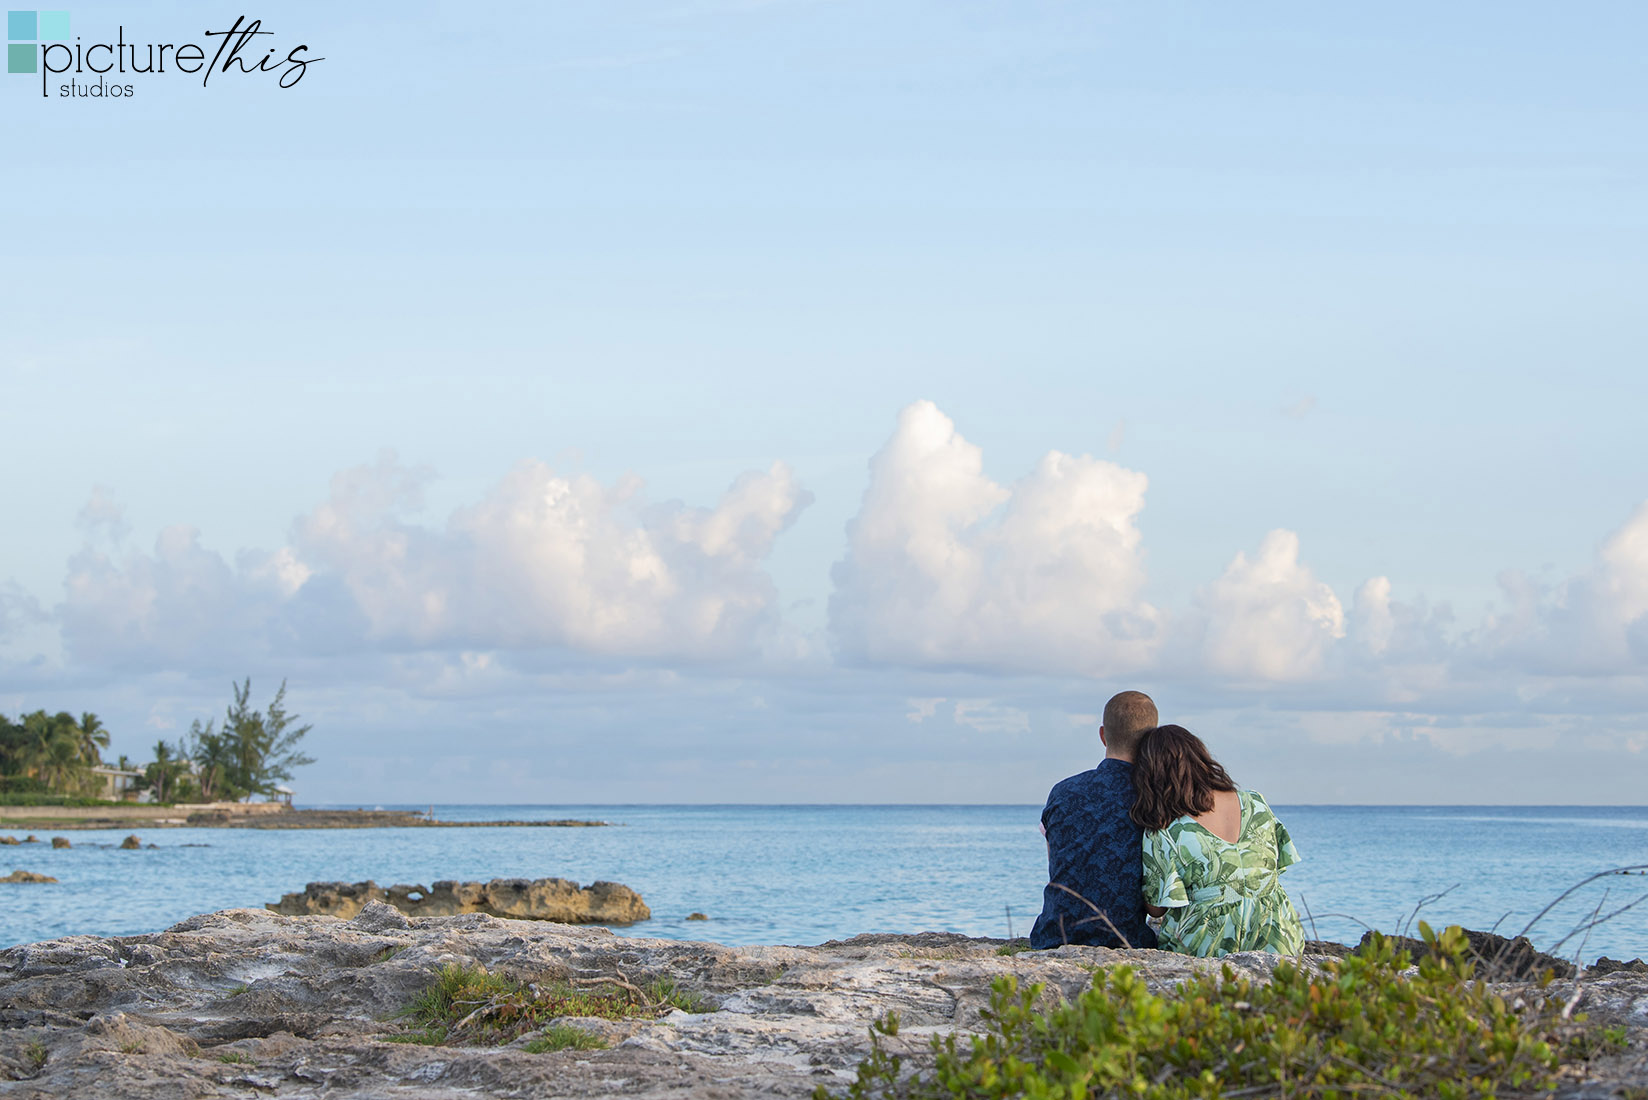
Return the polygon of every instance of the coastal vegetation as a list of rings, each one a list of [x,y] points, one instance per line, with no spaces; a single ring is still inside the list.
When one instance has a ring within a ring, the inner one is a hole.
[[[1048,1003],[1041,983],[1022,988],[1011,974],[995,980],[982,1034],[959,1039],[954,1034],[933,1038],[924,1058],[901,1042],[896,1014],[887,1014],[872,1027],[872,1050],[842,1100],[1128,1096],[1149,1100],[1187,1100],[1228,1096],[1346,1098],[1362,1094],[1454,1100],[1548,1092],[1565,1067],[1623,1042],[1623,1031],[1590,1028],[1559,999],[1541,996],[1542,983],[1510,1002],[1475,978],[1465,933],[1452,927],[1439,934],[1420,924],[1426,948],[1411,974],[1412,956],[1377,934],[1358,953],[1316,970],[1287,961],[1277,966],[1269,984],[1256,983],[1231,971],[1192,977],[1171,994],[1155,995],[1128,965],[1096,973],[1091,986],[1073,999]],[[832,1094],[821,1087],[816,1100],[830,1100]]]
[[[232,697],[221,722],[214,718],[203,725],[197,718],[185,736],[174,743],[162,739],[154,745],[150,762],[135,764],[122,754],[113,766],[106,765],[101,752],[110,746],[110,733],[95,713],[34,711],[13,722],[0,714],[0,803],[18,805],[94,805],[108,800],[113,778],[123,779],[122,792],[134,797],[146,791],[154,802],[166,804],[242,800],[261,795],[274,796],[296,768],[315,762],[298,747],[313,726],[302,724],[286,707],[284,681],[265,710],[251,706],[251,680],[232,685]]]
[[[40,709],[13,722],[0,714],[0,795],[89,797],[99,790],[101,783],[92,770],[102,764],[101,752],[110,744],[109,733],[95,713],[82,713],[78,718],[66,711],[53,714]]]
[[[569,1038],[563,1033],[574,1029],[553,1022],[564,1017],[592,1017],[610,1020],[657,1017],[676,1009],[691,1012],[712,1011],[699,997],[662,978],[642,987],[620,976],[532,982],[490,972],[480,965],[447,965],[401,1014],[414,1026],[391,1041],[436,1045],[451,1043],[502,1045],[534,1031],[544,1032],[535,1039],[540,1051],[566,1048],[595,1049],[591,1044]]]

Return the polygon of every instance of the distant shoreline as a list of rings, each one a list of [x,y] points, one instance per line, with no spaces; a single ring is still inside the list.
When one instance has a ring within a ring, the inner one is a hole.
[[[610,822],[572,819],[542,820],[451,821],[432,818],[421,812],[392,810],[288,810],[252,813],[221,809],[196,810],[185,805],[166,807],[135,806],[128,810],[112,807],[2,807],[13,812],[0,814],[0,830],[78,830],[140,828],[339,829],[357,828],[608,827]],[[32,811],[27,817],[17,811]]]

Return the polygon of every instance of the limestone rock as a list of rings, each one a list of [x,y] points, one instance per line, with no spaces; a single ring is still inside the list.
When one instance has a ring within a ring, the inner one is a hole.
[[[390,905],[376,901],[367,901],[360,914],[351,921],[352,927],[365,932],[408,931],[411,926],[407,917]]]
[[[114,938],[75,936],[0,951],[0,1092],[10,1100],[113,1096],[135,1098],[246,1096],[348,1100],[396,1096],[451,1100],[537,1096],[659,1099],[807,1098],[818,1083],[839,1091],[868,1051],[868,1024],[891,1010],[900,1014],[902,1039],[919,1049],[929,1036],[978,1027],[994,979],[1010,974],[1070,996],[1090,984],[1093,969],[1131,963],[1152,989],[1165,990],[1197,972],[1228,966],[1255,981],[1267,980],[1278,959],[1256,952],[1203,961],[1159,952],[1076,947],[998,956],[1002,942],[945,934],[861,936],[816,947],[745,947],[617,937],[602,929],[471,915],[411,919],[382,902],[363,905],[354,921],[282,916],[262,910],[234,910],[194,917],[160,933]],[[621,1022],[564,1021],[602,1034],[612,1049],[527,1054],[520,1043],[500,1048],[393,1043],[406,1026],[397,1016],[443,966],[469,963],[527,980],[620,975],[641,986],[663,979],[700,996],[711,1011]],[[1550,996],[1578,996],[1577,1009],[1629,1027],[1634,1061],[1605,1081],[1575,1085],[1587,1096],[1627,1095],[1609,1084],[1642,1080],[1641,1053],[1648,1026],[1648,975],[1619,970],[1600,979],[1550,986]]]
[[[7,876],[0,877],[0,883],[57,883],[58,879],[43,874],[17,869]]]
[[[692,912],[686,918],[687,921],[708,921],[709,919],[708,915],[701,912]]]
[[[14,845],[18,845],[20,842],[13,836],[7,835],[9,836],[0,836],[0,845],[5,845],[9,846]]]
[[[65,837],[58,836],[51,839],[51,846],[55,849],[66,849],[71,847],[70,841]]]
[[[360,915],[369,903],[383,903],[411,917],[447,916],[474,913],[517,919],[544,920],[570,924],[626,924],[649,919],[652,914],[639,895],[624,885],[600,881],[581,889],[576,882],[556,878],[532,880],[514,878],[477,882],[437,881],[432,888],[400,884],[383,889],[371,881],[356,883],[309,883],[302,893],[291,893],[266,908],[284,915],[324,915],[350,919]]]
[[[139,837],[135,834],[131,834],[124,838],[119,847],[124,850],[137,850],[142,848],[142,843]]]

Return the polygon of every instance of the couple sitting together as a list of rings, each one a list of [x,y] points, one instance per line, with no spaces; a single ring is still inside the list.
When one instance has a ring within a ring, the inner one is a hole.
[[[1162,949],[1204,957],[1251,950],[1296,954],[1303,949],[1303,932],[1296,912],[1278,880],[1281,871],[1300,859],[1288,833],[1258,792],[1238,789],[1199,738],[1179,725],[1158,725],[1157,707],[1146,694],[1130,690],[1114,696],[1105,706],[1100,736],[1107,753],[1098,766],[1055,785],[1041,816],[1049,857],[1049,882],[1044,891],[1044,905],[1031,934],[1031,946],[1040,950],[1069,944]],[[1147,916],[1161,919],[1158,931],[1147,924]]]

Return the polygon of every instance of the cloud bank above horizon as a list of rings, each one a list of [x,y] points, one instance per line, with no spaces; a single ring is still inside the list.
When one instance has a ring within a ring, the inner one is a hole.
[[[1146,599],[1148,552],[1138,525],[1149,478],[1111,461],[1050,451],[1011,486],[984,473],[984,454],[929,400],[905,407],[888,442],[869,461],[869,484],[846,532],[845,552],[832,569],[827,634],[807,638],[786,624],[766,562],[776,541],[814,499],[783,462],[741,474],[712,507],[650,501],[639,475],[608,484],[528,458],[506,473],[474,504],[456,508],[439,527],[413,521],[434,471],[403,467],[392,453],[334,475],[328,498],[293,522],[287,545],[225,555],[203,547],[201,530],[184,523],[163,528],[150,552],[131,545],[123,513],[108,489],[97,487],[80,515],[87,541],[68,563],[62,602],[51,608],[13,588],[8,623],[32,607],[60,630],[67,663],[116,671],[171,671],[290,655],[351,652],[558,651],[594,658],[785,671],[801,659],[861,667],[965,670],[995,676],[1207,678],[1237,690],[1317,692],[1323,684],[1382,681],[1391,703],[1434,701],[1450,686],[1495,672],[1542,679],[1648,677],[1648,501],[1602,540],[1594,562],[1560,583],[1540,583],[1509,565],[1498,574],[1503,604],[1476,624],[1455,625],[1450,609],[1396,599],[1391,578],[1371,576],[1346,600],[1312,573],[1297,530],[1271,529],[1172,609]]]
[[[1502,567],[1500,605],[1471,623],[1377,575],[1342,596],[1312,571],[1307,538],[1292,528],[1257,532],[1253,546],[1231,548],[1223,571],[1167,603],[1149,599],[1148,545],[1140,527],[1150,479],[1114,461],[1050,451],[1008,485],[987,475],[985,456],[932,401],[915,401],[900,412],[890,438],[868,461],[868,481],[830,575],[825,626],[808,630],[791,621],[768,565],[775,545],[814,499],[783,461],[738,475],[713,505],[653,500],[637,475],[606,482],[528,458],[437,523],[418,519],[433,471],[405,467],[390,453],[335,475],[326,498],[292,522],[284,545],[218,553],[192,525],[164,527],[149,550],[138,546],[111,491],[95,488],[80,517],[86,541],[67,563],[62,600],[53,606],[11,584],[0,602],[0,641],[9,647],[8,678],[35,698],[57,685],[148,681],[176,685],[257,672],[267,678],[296,669],[317,685],[369,684],[381,716],[417,712],[439,699],[592,698],[621,716],[627,695],[653,709],[690,696],[706,715],[738,710],[756,747],[762,722],[778,730],[825,695],[855,700],[897,728],[930,730],[940,723],[969,737],[1018,738],[1045,720],[1088,733],[1106,693],[1131,684],[1160,685],[1205,712],[1289,714],[1300,735],[1319,745],[1373,743],[1402,730],[1458,755],[1524,739],[1538,745],[1578,713],[1609,716],[1585,731],[1588,746],[1639,755],[1646,743],[1637,717],[1648,711],[1648,502],[1637,506],[1583,567],[1555,583]]]

